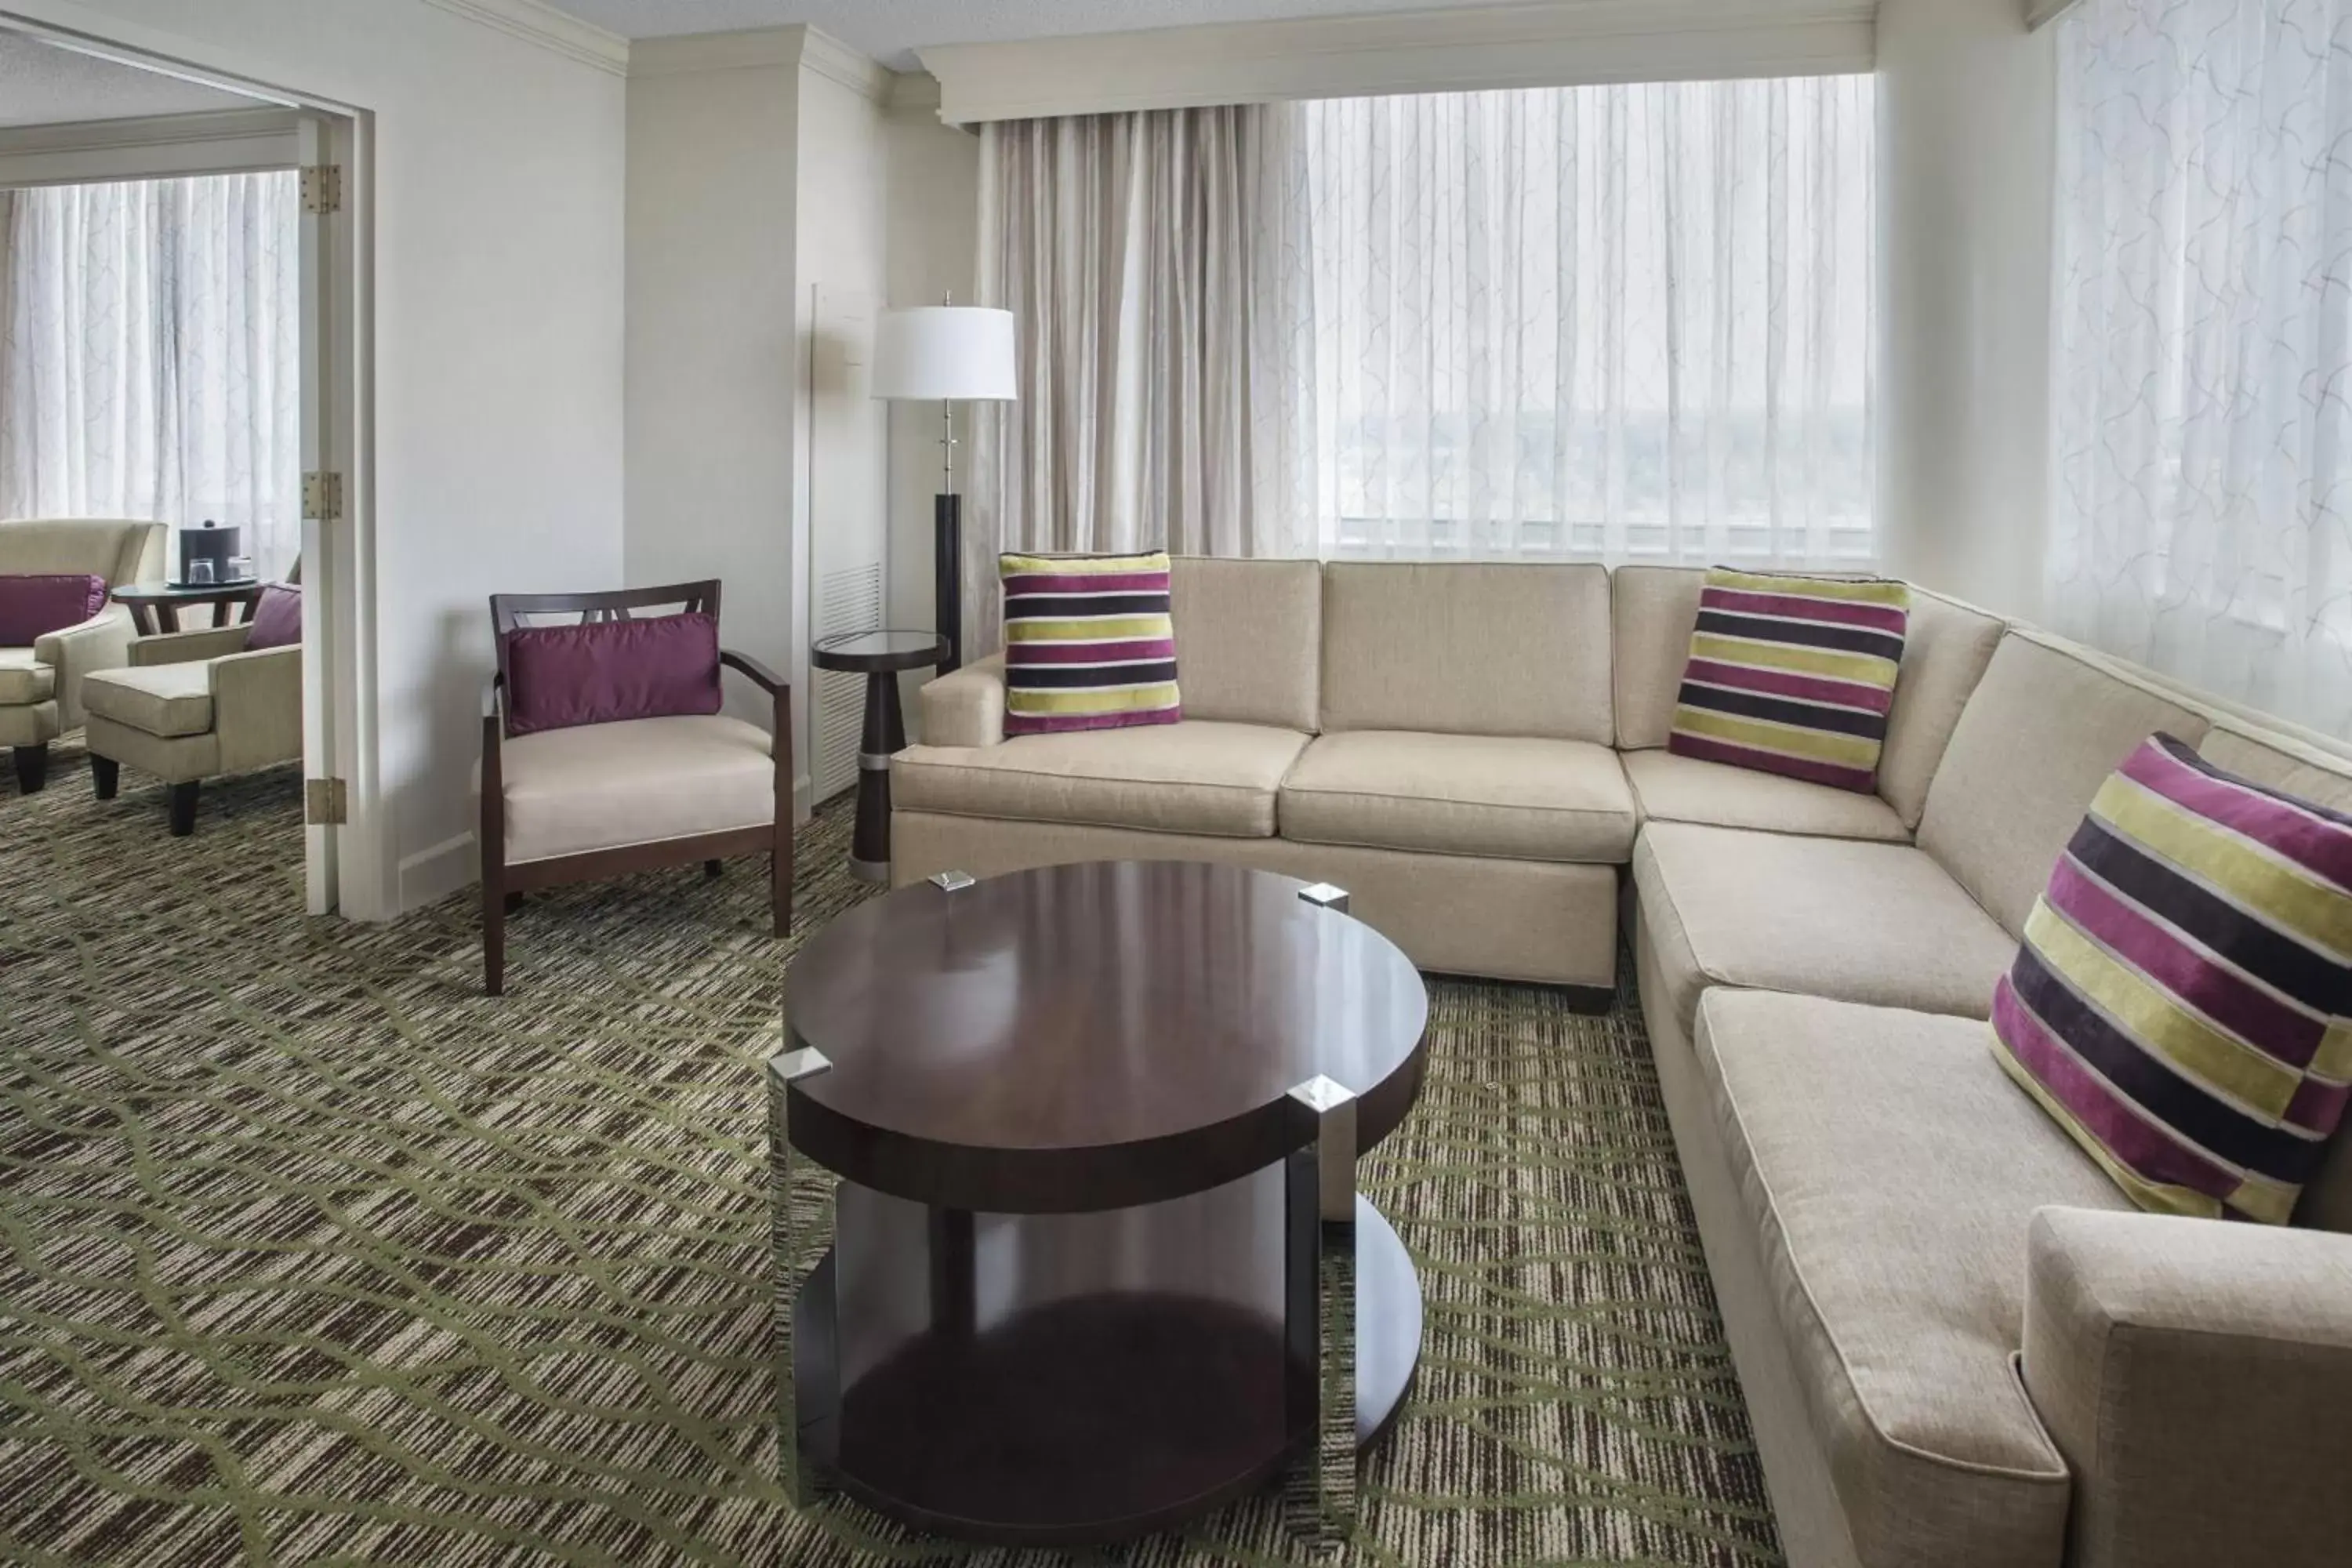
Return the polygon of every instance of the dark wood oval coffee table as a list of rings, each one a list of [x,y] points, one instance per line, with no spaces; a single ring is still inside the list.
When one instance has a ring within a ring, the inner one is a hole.
[[[851,910],[803,949],[788,973],[785,1050],[769,1067],[779,1319],[779,1419],[786,1481],[801,1503],[834,1486],[903,1521],[963,1538],[1032,1545],[1109,1541],[1168,1526],[1263,1485],[1288,1468],[1293,1523],[1329,1539],[1353,1521],[1355,1451],[1387,1429],[1418,1363],[1419,1283],[1393,1229],[1354,1189],[1354,1159],[1398,1126],[1417,1098],[1425,1062],[1426,999],[1419,975],[1392,943],[1344,912],[1345,894],[1264,872],[1181,862],[1118,862],[1047,868],[950,888],[921,882]],[[800,1160],[835,1174],[833,1246],[816,1259],[824,1217],[790,1195]]]

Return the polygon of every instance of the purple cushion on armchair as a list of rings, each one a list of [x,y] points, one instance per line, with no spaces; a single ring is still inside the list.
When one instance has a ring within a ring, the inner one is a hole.
[[[246,647],[248,651],[299,645],[302,636],[302,595],[299,587],[280,584],[269,584],[261,588],[250,622]]]
[[[720,668],[716,616],[694,613],[570,626],[521,628],[508,634],[505,653],[507,734],[515,737],[540,731],[642,718],[719,713],[720,707]]]
[[[27,647],[43,636],[88,621],[104,609],[109,591],[105,578],[93,574],[0,575],[0,647]]]

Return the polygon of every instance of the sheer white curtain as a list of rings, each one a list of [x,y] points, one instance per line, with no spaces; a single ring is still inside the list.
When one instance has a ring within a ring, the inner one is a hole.
[[[2089,0],[2060,23],[2055,401],[2058,438],[2047,586],[2053,619],[2061,629],[2224,695],[2341,735],[2352,733],[2352,0]]]
[[[0,320],[0,516],[130,515],[189,525],[207,519],[246,528],[245,546],[265,575],[282,574],[299,549],[299,262],[297,177],[291,172],[18,190],[8,203]]]
[[[1872,561],[1874,81],[1853,76],[1391,97],[1302,104],[1286,231],[1296,304],[1295,397],[1275,417],[1311,476],[1305,497],[1319,553],[1409,556],[1636,558],[1857,565]]]

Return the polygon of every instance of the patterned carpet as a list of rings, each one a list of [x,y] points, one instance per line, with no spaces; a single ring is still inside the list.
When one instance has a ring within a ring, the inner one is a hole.
[[[744,862],[716,882],[683,870],[534,899],[512,923],[509,997],[480,995],[476,920],[460,900],[379,929],[307,921],[300,912],[298,780],[286,770],[208,789],[197,837],[167,838],[161,790],[126,777],[120,801],[95,803],[84,757],[66,747],[43,795],[0,797],[0,1561],[185,1568],[223,1563],[891,1563],[1016,1559],[923,1540],[844,1501],[803,1519],[779,1501],[770,1427],[761,1060],[776,1036],[785,945],[763,934],[763,878]],[[1776,1563],[1775,1535],[1636,1016],[1579,1017],[1538,988],[1433,983],[1434,1052],[1423,1101],[1362,1173],[1421,1268],[1429,1310],[1421,1384],[1392,1436],[1366,1466],[1366,1516],[1349,1560],[1369,1563]],[[1213,1565],[1286,1561],[1271,1500],[1237,1505],[1182,1533],[1061,1561]],[[814,930],[865,892],[842,871],[846,814],[826,813],[803,842],[802,930]]]

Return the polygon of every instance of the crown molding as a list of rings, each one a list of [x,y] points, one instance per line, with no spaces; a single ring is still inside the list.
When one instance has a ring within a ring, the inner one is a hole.
[[[628,75],[647,78],[742,68],[807,68],[846,87],[877,104],[888,101],[894,74],[879,63],[814,26],[795,26],[637,39],[630,47]]]
[[[291,168],[299,161],[299,112],[287,108],[258,108],[79,122],[0,128],[0,185],[31,186]]]
[[[877,61],[817,28],[803,27],[804,42],[802,65],[852,89],[877,105],[887,102],[893,73]]]
[[[1656,80],[1863,72],[1874,68],[1876,0],[1539,0],[1529,4],[1218,25],[919,49],[922,65],[942,83],[941,118],[952,123],[1028,117],[1345,96]]]
[[[895,116],[937,116],[942,102],[941,87],[938,79],[927,71],[892,72],[886,104],[887,111]]]
[[[628,40],[538,0],[425,0],[425,3],[590,66],[618,75],[627,73],[631,50]]]

